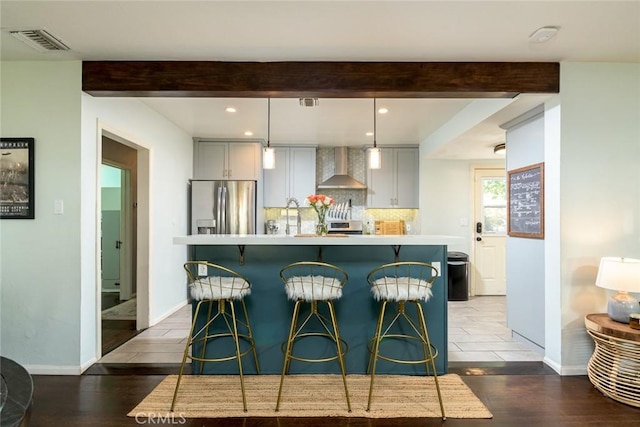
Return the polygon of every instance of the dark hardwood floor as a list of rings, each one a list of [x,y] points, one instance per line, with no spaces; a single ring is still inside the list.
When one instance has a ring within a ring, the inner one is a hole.
[[[102,354],[103,356],[120,346],[141,332],[136,330],[136,320],[112,320],[102,319]],[[119,293],[109,292],[102,292],[101,298],[102,302],[102,311],[124,302],[119,299]]]
[[[106,320],[102,319],[102,354],[103,356],[120,346],[141,332],[136,330],[136,320]]]
[[[30,416],[29,426],[132,426],[144,424],[156,425],[274,427],[348,426],[399,427],[442,425],[449,426],[640,426],[640,409],[619,403],[604,396],[593,387],[586,376],[559,376],[541,363],[516,363],[486,364],[452,365],[449,370],[459,375],[495,416],[491,420],[428,419],[298,418],[183,419],[179,417],[172,419],[136,419],[125,416],[168,374],[177,373],[178,365],[95,365],[82,376],[35,376],[34,402]]]

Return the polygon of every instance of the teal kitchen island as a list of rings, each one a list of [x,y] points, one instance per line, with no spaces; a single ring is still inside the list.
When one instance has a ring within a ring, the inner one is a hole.
[[[264,235],[194,235],[174,237],[174,244],[188,246],[188,259],[206,261],[223,265],[247,277],[252,285],[251,294],[245,299],[257,347],[261,374],[281,374],[283,355],[281,347],[286,340],[294,304],[288,300],[278,272],[287,264],[299,261],[321,261],[337,265],[348,273],[349,277],[341,298],[335,302],[341,336],[348,343],[348,352],[345,357],[347,372],[351,374],[365,374],[369,357],[368,344],[374,333],[380,304],[373,299],[366,278],[367,274],[379,265],[396,261],[419,261],[432,264],[439,263],[441,273],[432,286],[433,296],[423,305],[431,341],[438,350],[436,366],[439,375],[447,372],[447,245],[460,239],[452,236],[422,235],[400,235],[396,236],[352,235],[345,237],[323,237]],[[293,361],[290,373],[340,373],[337,361],[323,363],[297,363]],[[377,374],[425,374],[425,366],[397,364],[379,361]],[[231,361],[205,365],[203,373],[237,373],[237,362]],[[406,346],[398,345],[398,352],[405,358],[420,358],[421,350],[418,346]],[[330,350],[312,339],[296,344],[296,352],[308,350],[297,346],[313,346],[313,352]],[[249,374],[255,372],[252,360],[247,355],[244,359],[245,372]],[[193,362],[192,369],[195,374],[197,362]]]

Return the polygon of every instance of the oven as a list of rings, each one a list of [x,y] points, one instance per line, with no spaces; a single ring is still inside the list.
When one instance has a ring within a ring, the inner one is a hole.
[[[363,234],[362,221],[356,220],[329,220],[327,226],[328,224],[328,234],[356,234],[360,235]]]

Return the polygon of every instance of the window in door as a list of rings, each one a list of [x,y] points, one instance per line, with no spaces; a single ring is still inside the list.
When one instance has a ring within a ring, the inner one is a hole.
[[[491,177],[483,177],[482,180],[482,222],[484,226],[483,234],[505,235],[507,230],[507,217],[506,184],[505,178]]]

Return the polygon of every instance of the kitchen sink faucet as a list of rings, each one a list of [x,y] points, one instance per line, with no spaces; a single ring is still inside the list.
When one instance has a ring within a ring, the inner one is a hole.
[[[298,200],[295,198],[288,198],[286,205],[286,221],[285,234],[288,235],[290,234],[289,215],[289,208],[291,203],[295,204],[297,211],[297,234],[301,234],[301,221],[300,206]]]

